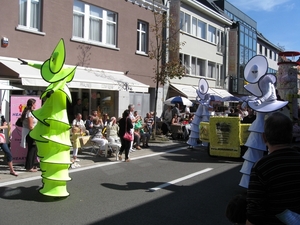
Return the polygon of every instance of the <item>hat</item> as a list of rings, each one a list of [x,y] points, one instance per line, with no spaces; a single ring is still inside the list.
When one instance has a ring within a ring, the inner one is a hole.
[[[65,40],[61,39],[60,40],[55,48],[52,53],[50,58],[44,62],[41,68],[41,74],[43,79],[48,82],[53,83],[62,80],[70,75],[70,74],[75,72],[76,67],[64,68],[63,67],[65,60],[66,55],[64,41]],[[73,78],[73,76],[70,76],[67,80],[67,82],[70,82]]]
[[[257,83],[253,84],[248,84],[243,87],[252,94],[256,96],[257,97],[262,97],[264,93],[263,92],[264,88],[266,87],[268,82],[272,82],[270,83],[275,84],[277,80],[276,78],[277,77],[272,74],[266,74],[262,76],[261,76]]]
[[[271,112],[276,111],[282,108],[288,104],[288,101],[278,101],[277,98],[276,93],[271,94],[266,101],[258,105],[256,105],[254,101],[248,101],[248,105],[254,110],[258,112]],[[268,83],[272,82],[271,83],[273,84],[276,83],[276,77],[272,74],[266,74],[259,79],[258,84],[254,84],[253,83],[251,87],[253,87],[256,85],[257,85],[259,90],[260,90],[261,96],[256,96],[258,97],[262,97],[266,92],[265,88],[268,87]],[[254,88],[250,91],[254,92]]]
[[[252,83],[256,83],[260,78],[262,76],[267,72],[268,66],[267,58],[261,55],[257,55],[255,56],[249,60],[245,67],[244,72],[244,77],[247,82]]]
[[[288,104],[288,101],[281,101],[276,100],[272,101],[266,101],[260,104],[261,105],[256,105],[253,100],[248,102],[249,107],[258,112],[266,113],[271,112],[277,111],[278,110],[282,108]]]
[[[196,91],[198,95],[201,99],[205,99],[204,98],[209,89],[209,87],[208,82],[204,79],[201,78],[199,81],[198,86],[198,90],[196,90]]]

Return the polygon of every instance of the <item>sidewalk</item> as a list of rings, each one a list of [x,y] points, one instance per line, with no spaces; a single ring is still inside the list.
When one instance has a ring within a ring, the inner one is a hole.
[[[9,170],[3,153],[1,150],[0,155],[0,183],[7,182],[24,179],[37,176],[41,176],[41,171],[35,172],[26,172],[23,165],[14,165],[15,170],[19,176],[15,177],[9,174]],[[130,153],[130,158],[133,158],[151,154],[157,152],[161,152],[175,148],[181,147],[188,146],[185,142],[181,141],[173,140],[158,142],[151,140],[149,143],[149,148],[141,149],[134,152]],[[96,164],[102,164],[108,162],[116,161],[116,157],[108,157],[106,158],[101,156],[96,156],[94,152],[93,154],[90,149],[84,149],[79,152],[78,156],[80,167],[78,168],[82,168]],[[71,169],[69,170],[76,170],[77,168]],[[123,162],[124,160],[124,153],[123,155]],[[72,153],[72,147],[71,150]],[[71,154],[70,157],[71,159]]]

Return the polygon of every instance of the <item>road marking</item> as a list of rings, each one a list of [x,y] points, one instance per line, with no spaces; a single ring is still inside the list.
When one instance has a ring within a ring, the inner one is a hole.
[[[163,184],[153,188],[150,188],[149,191],[152,192],[162,189],[173,184],[175,184],[184,180],[186,180],[193,177],[198,175],[201,174],[205,173],[213,169],[214,168],[206,168],[206,169],[199,171],[183,177],[177,179]]]
[[[82,171],[96,168],[100,167],[109,166],[118,163],[123,163],[120,161],[115,161],[111,162],[105,162],[102,164],[98,164],[90,166],[81,167],[81,168],[71,169],[70,168],[69,173],[79,172]],[[37,176],[22,179],[13,181],[11,181],[0,183],[0,187],[2,187],[12,185],[35,180],[42,179],[41,175]],[[144,158],[153,157],[155,156],[164,154],[178,151],[182,150],[182,147],[178,148],[175,148],[171,150],[168,150],[163,152],[155,153],[147,155],[131,158],[131,161],[140,159]]]

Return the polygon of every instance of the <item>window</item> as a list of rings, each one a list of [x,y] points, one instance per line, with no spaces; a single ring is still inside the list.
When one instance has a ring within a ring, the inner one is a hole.
[[[196,57],[192,57],[191,66],[191,74],[194,75],[196,74]]]
[[[181,11],[180,14],[180,29],[185,32],[190,33],[191,33],[191,16]]]
[[[207,77],[211,78],[215,78],[215,63],[211,62],[208,62],[208,72]]]
[[[205,74],[204,68],[205,70],[204,64],[205,66],[205,61],[195,57],[192,57],[191,66],[191,75],[201,76],[199,75],[204,74]]]
[[[202,22],[203,21],[198,20],[198,23],[197,36],[201,38],[206,40],[206,23]]]
[[[191,73],[190,60],[190,56],[188,55],[184,55],[184,62],[185,70],[186,74],[190,74]]]
[[[268,50],[265,46],[265,55],[267,58],[268,52],[267,54]]]
[[[19,0],[19,25],[25,27],[25,28],[34,30],[39,31],[41,30],[41,0]]]
[[[259,44],[259,54],[262,54],[262,46],[263,45]]]
[[[142,53],[147,54],[148,50],[148,24],[144,22],[138,21],[137,28],[137,51]]]
[[[269,58],[272,59],[272,50],[269,50]]]
[[[220,30],[218,30],[217,33],[217,51],[221,53],[223,53],[224,49],[225,49],[224,40],[224,33]]]
[[[102,44],[116,47],[117,18],[117,14],[113,12],[94,6],[86,4],[80,1],[75,0],[73,7],[73,37],[81,39],[85,41],[93,41]]]
[[[197,19],[194,17],[192,17],[192,35],[197,36]]]
[[[191,26],[190,22],[191,24],[190,18],[191,16],[187,14],[185,14],[185,18],[184,23],[185,30],[184,31],[188,32],[186,33],[191,33]]]
[[[213,42],[211,43],[216,43],[216,28],[209,25],[208,34],[208,41]]]

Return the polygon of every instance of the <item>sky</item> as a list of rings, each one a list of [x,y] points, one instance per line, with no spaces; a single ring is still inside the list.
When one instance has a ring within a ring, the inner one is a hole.
[[[300,0],[226,0],[230,3],[253,19],[253,20],[257,22],[257,30],[267,39],[272,43],[277,46],[283,46],[286,51],[296,51],[300,52]]]

